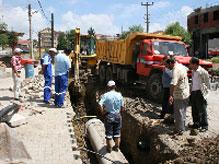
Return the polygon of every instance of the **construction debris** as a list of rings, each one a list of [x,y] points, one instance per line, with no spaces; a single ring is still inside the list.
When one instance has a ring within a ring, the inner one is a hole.
[[[206,138],[201,141],[194,144],[190,144],[191,146],[187,149],[183,149],[185,150],[181,151],[179,157],[174,160],[165,162],[168,163],[215,163],[215,164],[219,162],[219,136],[215,137],[217,138]],[[194,141],[195,140],[191,141],[189,141],[193,143]]]
[[[0,163],[4,163],[2,164],[9,163],[15,163],[19,161],[25,161],[31,159],[30,155],[28,154],[26,149],[22,142],[14,138],[17,136],[15,129],[11,129],[6,126],[5,124],[0,124]]]
[[[10,119],[8,123],[10,127],[17,127],[23,125],[27,123],[27,121],[26,117],[25,117],[21,115],[16,113],[16,114],[13,115],[11,119]]]

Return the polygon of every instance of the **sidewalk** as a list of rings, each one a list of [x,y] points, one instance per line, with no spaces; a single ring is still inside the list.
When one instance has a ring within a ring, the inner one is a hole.
[[[82,164],[79,151],[75,151],[77,146],[74,131],[72,125],[71,118],[75,115],[69,103],[71,103],[67,100],[67,108],[56,108],[52,105],[46,105],[42,102],[43,90],[43,77],[40,78],[36,78],[33,82],[33,80],[26,81],[23,88],[24,94],[24,101],[22,109],[19,113],[27,118],[28,123],[19,127],[13,128],[9,130],[13,132],[13,138],[23,143],[26,150],[31,159],[16,159],[12,157],[12,162],[16,161],[16,162],[32,164]],[[0,87],[0,104],[1,102],[0,109],[4,106],[11,103],[10,102],[13,98],[13,92],[9,91],[9,89],[13,84],[12,78],[1,78]],[[3,160],[5,163],[9,163],[9,161],[6,162]],[[0,157],[0,161],[2,160]]]

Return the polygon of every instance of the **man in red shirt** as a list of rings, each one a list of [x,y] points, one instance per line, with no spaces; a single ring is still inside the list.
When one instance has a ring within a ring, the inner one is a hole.
[[[21,62],[22,58],[21,59],[21,54],[23,51],[19,48],[15,48],[14,51],[14,53],[11,59],[12,73],[12,75],[14,83],[13,92],[14,90],[14,98],[15,100],[19,100],[21,85],[21,72],[22,66]]]

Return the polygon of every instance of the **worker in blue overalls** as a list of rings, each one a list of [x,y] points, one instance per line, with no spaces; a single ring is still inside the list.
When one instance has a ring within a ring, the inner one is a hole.
[[[46,52],[41,59],[42,69],[44,76],[45,80],[44,89],[44,102],[48,104],[49,104],[49,101],[51,97],[52,92],[51,94],[52,77],[52,59],[57,53],[57,52],[56,48],[50,48],[47,54]]]
[[[65,95],[68,87],[68,74],[69,70],[71,67],[71,63],[68,56],[70,55],[71,51],[70,49],[66,49],[65,48],[64,53],[59,53],[59,54],[55,56],[55,106],[59,107],[59,108],[63,106],[64,104]]]

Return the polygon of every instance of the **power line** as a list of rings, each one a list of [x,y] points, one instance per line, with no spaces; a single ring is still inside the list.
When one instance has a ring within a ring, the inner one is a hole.
[[[49,23],[50,21],[46,15],[43,8],[41,3],[40,0],[37,0],[39,6],[44,17]]]

